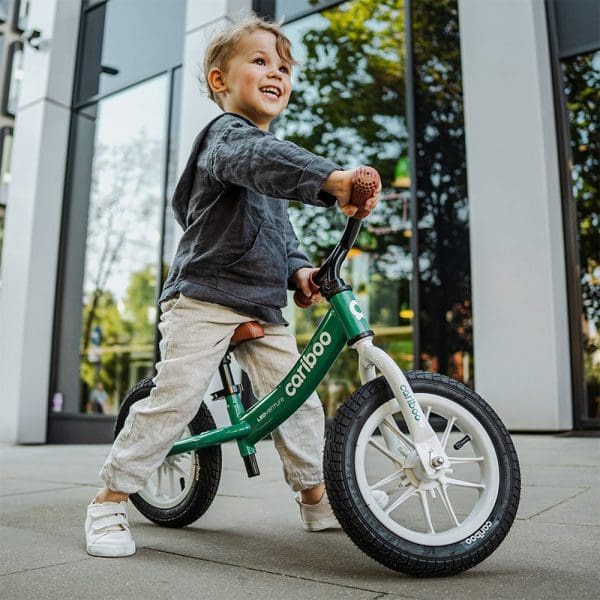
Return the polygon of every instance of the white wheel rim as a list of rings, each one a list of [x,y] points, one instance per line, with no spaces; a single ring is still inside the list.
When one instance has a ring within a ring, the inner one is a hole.
[[[464,540],[468,543],[484,538],[489,526],[487,520],[497,500],[500,476],[498,461],[493,444],[487,432],[475,417],[459,404],[435,394],[414,393],[426,416],[439,415],[446,419],[445,430],[437,433],[448,455],[452,472],[445,470],[439,479],[430,480],[421,471],[410,468],[412,440],[409,433],[402,433],[389,417],[402,415],[394,398],[380,407],[368,418],[360,433],[355,451],[355,465],[358,487],[372,514],[390,531],[402,538],[420,545],[433,546],[447,545]],[[382,508],[373,496],[372,490],[386,491],[389,498],[388,505]],[[457,451],[452,447],[466,435],[472,438]],[[384,435],[372,436],[379,427],[387,432],[387,439],[396,441],[392,444],[386,443]]]
[[[167,457],[165,460],[151,476],[145,488],[138,493],[142,499],[154,507],[164,509],[172,508],[177,505],[187,496],[193,485],[195,478],[196,461],[193,451]],[[191,430],[187,427],[180,439],[192,436]]]

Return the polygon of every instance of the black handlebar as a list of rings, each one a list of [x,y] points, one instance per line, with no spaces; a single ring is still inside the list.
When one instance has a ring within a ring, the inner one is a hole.
[[[314,283],[321,288],[321,291],[326,298],[343,289],[348,287],[342,279],[340,275],[343,262],[355,242],[361,227],[361,220],[349,216],[342,237],[318,271],[313,277]]]

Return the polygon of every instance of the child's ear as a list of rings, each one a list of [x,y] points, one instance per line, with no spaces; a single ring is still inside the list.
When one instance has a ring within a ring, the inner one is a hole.
[[[225,83],[223,71],[219,67],[214,67],[209,71],[207,79],[210,87],[213,92],[217,94],[227,91],[227,87]]]

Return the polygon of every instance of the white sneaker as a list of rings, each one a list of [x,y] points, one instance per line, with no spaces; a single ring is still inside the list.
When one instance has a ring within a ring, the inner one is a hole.
[[[86,547],[87,553],[93,556],[110,557],[122,557],[134,554],[136,549],[127,518],[127,504],[124,500],[120,502],[92,503],[87,507],[87,515],[85,523]]]
[[[297,497],[296,500],[299,506],[304,529],[311,532],[319,531],[330,528],[339,528],[340,526],[335,517],[332,511],[326,492],[324,492],[319,502],[315,504],[304,504]]]

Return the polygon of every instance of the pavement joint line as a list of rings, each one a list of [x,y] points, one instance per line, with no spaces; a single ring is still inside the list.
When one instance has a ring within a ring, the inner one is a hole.
[[[591,489],[591,487],[582,488],[581,491],[572,496],[538,512],[532,515],[524,520],[530,520],[540,515],[561,505],[569,501],[574,499],[583,494]]]
[[[9,493],[4,494],[4,493],[0,494],[0,498],[4,498],[18,496],[37,494],[48,492],[60,491],[64,490],[73,489],[79,487],[79,485],[69,485],[65,486],[47,489],[41,490],[32,490],[19,492]]]
[[[215,564],[263,573],[296,579],[333,586],[373,593],[388,595],[387,593],[377,590],[348,585],[347,584],[324,581],[308,577],[253,567],[201,557],[187,555],[182,553],[154,548],[150,546],[144,546],[143,549],[155,552],[167,554]],[[414,596],[399,595],[398,597],[405,598],[412,600],[417,600]]]
[[[94,487],[101,488],[101,483],[94,484],[90,483],[71,482],[51,480],[37,479],[28,479],[27,481],[38,483],[51,483],[62,484],[71,486]],[[23,478],[19,477],[10,477],[0,477],[0,481],[8,480],[23,481]]]
[[[12,575],[16,575],[34,571],[37,571],[49,568],[71,564],[84,561],[92,560],[95,557],[89,556],[87,557],[64,562],[47,565],[14,571],[9,573],[5,573],[0,575],[0,579]]]

